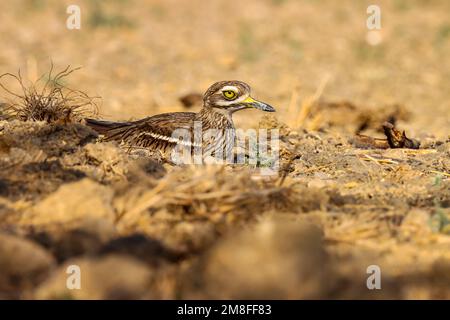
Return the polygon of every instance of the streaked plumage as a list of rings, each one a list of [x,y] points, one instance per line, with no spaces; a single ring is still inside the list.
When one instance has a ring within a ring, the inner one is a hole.
[[[201,147],[204,154],[227,146],[227,150],[223,150],[224,154],[231,151],[235,128],[232,119],[232,114],[237,111],[248,108],[255,108],[265,111],[271,112],[275,111],[271,106],[250,97],[250,88],[246,83],[239,81],[222,81],[214,84],[206,91],[203,97],[203,107],[198,113],[188,112],[177,112],[160,114],[135,121],[127,122],[118,122],[90,119],[86,119],[86,124],[104,136],[105,141],[117,141],[130,150],[137,148],[143,148],[152,151],[158,150],[164,153],[170,151],[178,144]],[[175,129],[187,129],[191,134],[191,141],[183,141],[173,136]],[[201,123],[201,129],[204,135],[201,145],[197,145],[193,139],[195,123]],[[218,129],[217,134],[206,138],[206,132],[210,129]]]

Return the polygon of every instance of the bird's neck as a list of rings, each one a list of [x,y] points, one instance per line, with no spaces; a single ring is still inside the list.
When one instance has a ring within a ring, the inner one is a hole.
[[[232,118],[232,113],[227,111],[227,110],[209,107],[203,107],[201,111],[197,115],[196,120],[202,122],[202,126],[206,129],[213,128],[217,128],[221,129],[230,128],[234,129],[234,124]]]

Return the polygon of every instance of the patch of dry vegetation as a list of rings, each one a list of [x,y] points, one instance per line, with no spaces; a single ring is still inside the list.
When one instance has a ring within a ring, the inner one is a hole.
[[[1,109],[0,114],[1,118],[10,120],[15,119],[22,121],[44,121],[48,123],[64,123],[81,122],[85,117],[95,115],[98,111],[98,107],[96,101],[99,97],[91,97],[82,91],[69,88],[63,84],[68,76],[81,68],[72,68],[68,66],[61,71],[54,74],[53,63],[47,75],[43,75],[34,83],[27,86],[19,70],[17,75],[11,73],[7,73],[0,75],[0,88],[9,96],[5,97],[9,102],[0,105]],[[9,88],[5,82],[9,79],[15,81],[21,89],[21,92],[16,92]]]
[[[81,124],[52,124],[30,121],[3,121],[0,125],[1,164],[0,187],[0,233],[4,234],[0,252],[8,252],[9,246],[19,242],[29,260],[27,269],[18,274],[8,263],[0,281],[5,297],[30,298],[369,298],[449,297],[448,280],[434,278],[448,271],[448,221],[450,198],[448,177],[450,141],[435,141],[432,148],[421,150],[394,149],[382,150],[361,150],[348,143],[348,137],[321,132],[294,130],[271,116],[260,122],[260,127],[281,128],[281,176],[260,178],[251,167],[191,166],[173,167],[149,158],[132,159],[114,143],[96,143],[94,132]],[[66,265],[79,263],[89,277],[90,284],[75,293],[65,288]],[[378,293],[364,289],[366,267],[371,264],[381,265],[383,272],[383,291]],[[117,277],[102,276],[106,269],[114,269]],[[127,289],[117,293],[116,286],[122,286]],[[19,282],[11,282],[12,277],[18,277]]]

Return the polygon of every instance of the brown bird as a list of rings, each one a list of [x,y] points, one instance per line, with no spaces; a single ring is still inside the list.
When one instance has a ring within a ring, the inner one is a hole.
[[[130,150],[136,149],[146,149],[150,151],[156,151],[167,152],[180,145],[195,148],[200,148],[203,155],[217,155],[219,150],[229,154],[233,147],[235,130],[232,114],[237,111],[249,108],[254,108],[268,112],[276,111],[272,106],[254,99],[250,96],[250,85],[240,81],[222,81],[214,84],[203,94],[203,106],[199,113],[187,112],[179,112],[159,114],[136,121],[126,122],[115,122],[91,119],[86,119],[86,124],[104,136],[104,140],[119,142]],[[201,128],[201,142],[195,137],[195,128]],[[180,131],[189,133],[181,138],[179,134]]]

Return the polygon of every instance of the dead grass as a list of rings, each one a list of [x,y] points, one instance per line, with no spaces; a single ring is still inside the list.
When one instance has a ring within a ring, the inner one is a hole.
[[[72,68],[68,66],[61,71],[54,74],[53,63],[48,73],[41,76],[36,82],[26,85],[20,70],[17,74],[7,73],[0,75],[0,87],[8,96],[5,98],[10,101],[1,105],[2,109],[0,115],[6,119],[17,119],[23,121],[44,121],[48,123],[63,123],[80,122],[83,118],[97,114],[98,108],[96,101],[99,97],[91,97],[83,91],[72,89],[63,84],[68,76],[81,68]],[[6,85],[4,81],[8,79],[16,82],[21,87],[21,92],[15,92]]]

